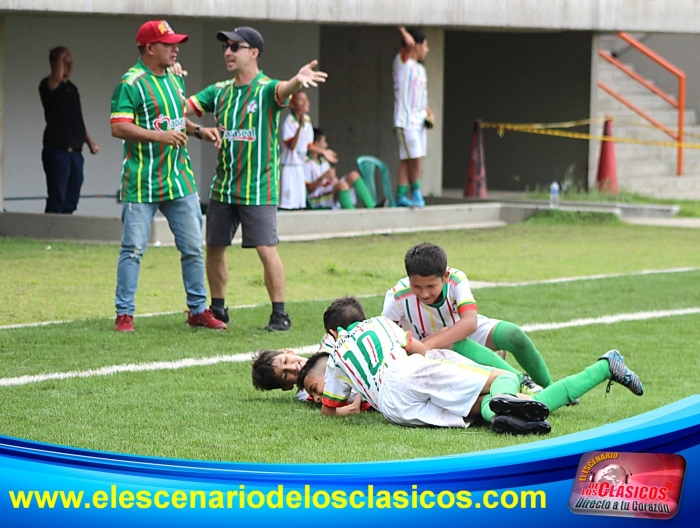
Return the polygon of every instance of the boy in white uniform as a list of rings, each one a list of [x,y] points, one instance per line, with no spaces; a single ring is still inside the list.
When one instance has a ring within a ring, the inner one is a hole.
[[[521,328],[509,322],[488,318],[477,313],[477,307],[465,272],[447,266],[447,256],[441,247],[428,243],[421,243],[409,249],[405,257],[405,266],[408,277],[402,279],[386,293],[382,314],[425,343],[428,348],[450,349],[480,364],[492,366],[522,376],[519,372],[492,351],[505,350],[510,352],[536,384],[547,388],[552,382],[546,364],[541,354]]]
[[[310,207],[314,209],[354,209],[356,201],[355,193],[360,198],[366,208],[372,208],[376,207],[369,190],[357,171],[351,171],[339,179],[330,163],[321,153],[328,149],[328,144],[325,135],[321,129],[313,128],[314,137],[305,166],[306,185]]]
[[[305,389],[315,401],[322,403],[322,414],[329,416],[345,416],[358,411],[347,403],[351,390],[355,390],[392,423],[409,426],[467,427],[471,420],[480,416],[489,423],[495,432],[517,434],[547,433],[552,429],[546,419],[549,413],[606,381],[619,383],[640,397],[643,393],[643,387],[637,375],[625,366],[622,356],[615,350],[609,351],[581,372],[558,381],[531,398],[518,395],[519,380],[512,373],[477,364],[448,350],[426,350],[425,346],[385,317],[366,319],[362,306],[356,298],[335,299],[324,314],[324,325],[336,341],[332,353],[319,352],[308,360],[298,376],[298,386]]]
[[[279,208],[284,209],[306,209],[305,163],[310,146],[313,142],[313,128],[310,117],[308,114],[310,107],[308,96],[301,90],[293,96],[289,106],[291,112],[284,121],[282,128],[282,141],[280,147],[280,197]],[[335,154],[331,150],[327,154],[333,159]]]
[[[420,182],[422,158],[427,154],[427,141],[426,126],[433,126],[434,116],[428,105],[427,78],[426,70],[422,63],[425,59],[429,50],[427,40],[423,31],[416,28],[407,29],[400,27],[403,48],[393,61],[394,103],[394,125],[399,141],[399,154],[400,160],[397,187],[397,205],[405,207],[423,207],[425,203],[420,188]],[[410,184],[411,197],[406,196]]]

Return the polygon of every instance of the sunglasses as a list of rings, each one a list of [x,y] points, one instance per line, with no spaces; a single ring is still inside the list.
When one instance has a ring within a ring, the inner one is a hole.
[[[246,46],[242,45],[238,42],[233,42],[231,43],[223,43],[222,48],[224,52],[228,49],[227,48],[231,50],[232,52],[236,52],[240,49],[254,49],[250,46]]]

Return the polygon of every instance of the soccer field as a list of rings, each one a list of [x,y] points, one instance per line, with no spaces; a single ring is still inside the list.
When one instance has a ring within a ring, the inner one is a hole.
[[[464,269],[472,280],[511,283],[473,289],[481,313],[522,325],[544,356],[555,380],[581,370],[610,348],[618,348],[645,384],[645,395],[640,398],[616,384],[607,396],[603,385],[583,397],[579,406],[560,409],[551,415],[552,436],[569,434],[633,416],[695,394],[700,377],[700,357],[694,348],[700,337],[700,239],[694,230],[659,229],[618,224],[570,223],[545,219],[497,230],[354,239],[281,246],[294,299],[309,299],[288,303],[295,327],[290,333],[268,334],[261,329],[270,311],[267,304],[233,310],[234,327],[223,333],[185,327],[183,314],[136,318],[137,332],[126,336],[114,332],[109,303],[95,308],[101,316],[79,314],[81,320],[48,326],[0,329],[0,432],[5,435],[92,449],[168,457],[215,460],[269,462],[368,461],[424,457],[470,452],[536,441],[537,437],[497,436],[481,425],[464,430],[402,428],[388,424],[377,412],[341,419],[323,418],[314,406],[294,401],[291,393],[254,391],[250,382],[250,363],[243,354],[263,348],[304,347],[317,343],[322,336],[321,313],[334,295],[361,293],[368,315],[379,314],[384,291],[400,277],[404,249],[417,241],[428,240],[444,245],[452,265]],[[110,298],[116,249],[111,246],[66,246],[64,259],[78,248],[94,256],[89,267],[65,268],[62,279],[67,285],[102,281],[105,292],[86,289],[81,299]],[[5,281],[28,252],[46,257],[45,243],[10,240],[1,256]],[[19,322],[7,316],[33,286],[14,283],[3,292],[3,324]],[[167,277],[176,281],[179,271],[174,249],[145,255],[145,267],[167,262]],[[57,319],[67,298],[56,294],[43,297],[44,320]],[[172,311],[182,304],[181,284],[174,284],[174,294],[162,293]],[[34,282],[54,288],[51,277],[34,274]],[[340,247],[352,247],[357,256],[345,260]],[[143,279],[139,291],[148,292],[149,280]],[[546,282],[557,277],[570,277],[566,282]]]

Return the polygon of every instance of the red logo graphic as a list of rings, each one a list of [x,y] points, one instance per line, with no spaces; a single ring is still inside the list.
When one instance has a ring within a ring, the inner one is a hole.
[[[582,514],[643,518],[666,519],[673,517],[677,511],[686,467],[685,459],[681,455],[613,452],[592,452],[584,455],[581,459],[569,502],[569,508],[573,513]]]

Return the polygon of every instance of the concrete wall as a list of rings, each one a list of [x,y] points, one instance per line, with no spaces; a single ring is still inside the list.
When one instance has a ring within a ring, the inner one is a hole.
[[[33,15],[6,15],[5,20],[5,53],[0,53],[0,60],[5,59],[6,71],[13,74],[4,76],[5,107],[4,122],[6,133],[4,144],[5,159],[3,164],[5,197],[45,196],[45,180],[40,158],[44,119],[38,93],[38,85],[41,79],[49,74],[48,49],[58,45],[65,45],[72,51],[75,64],[72,80],[80,89],[83,112],[88,131],[101,148],[100,154],[92,156],[85,151],[85,181],[81,194],[104,194],[115,195],[119,185],[122,156],[121,142],[111,137],[109,119],[111,95],[121,76],[138,58],[134,37],[144,17],[128,17]],[[170,18],[170,24],[179,32],[187,33],[191,39],[180,47],[180,60],[188,71],[187,86],[189,93],[194,93],[212,83],[228,77],[220,44],[214,39],[217,31],[246,23],[240,20],[220,21]],[[295,74],[299,67],[319,54],[319,29],[316,24],[255,23],[265,37],[267,48],[261,61],[263,70],[273,77],[286,78]],[[206,199],[214,170],[216,155],[213,147],[191,138],[189,148],[201,196]],[[82,199],[78,209],[78,214],[119,215],[120,208],[114,199]],[[8,211],[29,212],[43,212],[44,200],[28,201],[5,201],[4,206]],[[318,117],[318,90],[311,90],[312,117]]]
[[[514,33],[447,31],[445,36],[444,151],[443,184],[445,188],[462,188],[464,184],[474,120],[479,117],[485,121],[517,123],[566,121],[587,118],[590,114],[590,90],[592,34],[587,32],[541,33]],[[547,186],[553,180],[561,180],[571,169],[575,178],[584,183],[587,179],[589,144],[585,141],[507,132],[501,139],[494,130],[484,130],[487,181],[489,189],[514,190]]]
[[[33,11],[44,12],[49,10],[75,13],[136,14],[142,15],[165,14],[169,16],[244,18],[265,20],[396,25],[401,24],[481,28],[530,28],[535,29],[618,30],[666,32],[700,32],[700,0],[422,0],[158,0],[0,0],[0,10]]]
[[[355,158],[360,155],[373,155],[383,160],[390,170],[393,188],[395,188],[398,165],[398,142],[393,126],[393,92],[392,63],[400,48],[400,38],[395,28],[373,27],[323,26],[321,30],[322,65],[332,80],[321,92],[321,112],[320,117],[330,145],[339,155],[338,173],[344,173],[355,168]],[[442,30],[434,29],[427,33],[430,50],[427,60],[429,102],[435,113],[438,127],[428,132],[428,155],[424,162],[422,183],[424,194],[439,196],[442,188],[441,176],[442,152],[441,146],[442,100],[444,41]]]

